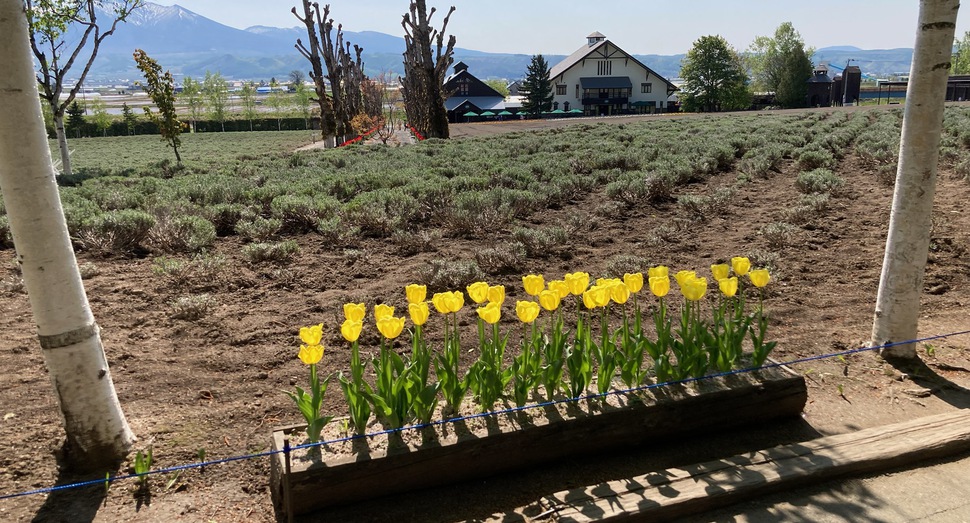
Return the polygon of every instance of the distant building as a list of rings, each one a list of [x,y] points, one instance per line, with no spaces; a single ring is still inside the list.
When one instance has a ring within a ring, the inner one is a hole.
[[[554,95],[553,110],[579,111],[592,116],[638,113],[665,112],[668,108],[668,101],[677,88],[669,81],[611,42],[598,31],[588,36],[587,44],[553,67],[550,72]]]
[[[857,66],[848,66],[843,71],[843,75],[834,77],[833,90],[833,105],[856,104],[859,102],[861,89],[861,69]]]
[[[444,92],[451,93],[445,104],[450,123],[466,122],[470,116],[464,116],[473,112],[477,115],[496,116],[506,109],[505,98],[502,94],[486,84],[468,72],[468,66],[461,61],[454,65],[454,74],[445,79]]]
[[[833,88],[834,82],[828,75],[828,67],[825,65],[820,65],[814,69],[813,75],[808,81],[807,103],[809,107],[828,107],[832,105],[833,97]]]

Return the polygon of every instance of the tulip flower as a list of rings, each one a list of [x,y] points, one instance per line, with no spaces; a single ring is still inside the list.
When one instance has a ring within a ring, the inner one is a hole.
[[[477,309],[477,313],[482,320],[491,325],[495,324],[500,320],[501,314],[501,308],[500,304],[494,302],[490,302],[484,306]]]
[[[341,333],[345,340],[352,343],[358,340],[362,330],[363,321],[345,320],[341,326]]]
[[[421,326],[425,324],[429,317],[429,310],[428,303],[424,301],[421,302],[409,304],[409,311],[412,322],[417,326]]]
[[[309,365],[315,365],[321,361],[324,351],[323,345],[314,344],[312,345],[301,345],[298,356],[303,363]]]
[[[449,296],[446,301],[448,308],[448,312],[455,313],[459,312],[464,305],[464,295],[459,291],[453,291]]]
[[[722,293],[726,296],[730,298],[735,296],[738,290],[738,280],[736,276],[734,276],[729,278],[725,278],[718,281],[719,287]]]
[[[526,293],[533,296],[537,296],[545,287],[544,279],[542,275],[537,275],[531,274],[523,277],[523,285]]]
[[[611,283],[607,288],[609,289],[610,299],[614,302],[623,305],[629,300],[631,293],[629,289],[624,282],[618,280]]]
[[[668,294],[670,289],[670,282],[669,277],[663,276],[652,276],[648,281],[651,292],[657,297],[662,298]]]
[[[539,293],[539,303],[546,311],[554,311],[559,307],[561,299],[557,291],[551,290],[544,290]]]
[[[674,277],[677,282],[682,289],[688,279],[692,279],[696,278],[696,272],[692,271],[683,270],[676,273]]]
[[[757,269],[749,272],[748,274],[751,281],[757,288],[763,288],[769,283],[770,279],[770,275],[768,269]]]
[[[665,278],[669,277],[669,271],[668,267],[664,266],[653,267],[648,269],[648,278],[659,277],[665,277]]]
[[[488,293],[489,287],[487,283],[479,281],[467,286],[468,296],[477,304],[483,303],[488,297]]]
[[[320,324],[308,327],[301,327],[299,334],[302,341],[307,345],[311,346],[320,345],[322,338],[322,323]]]
[[[590,296],[595,307],[605,307],[609,304],[611,296],[610,295],[610,287],[600,285],[591,287],[587,292]]]
[[[571,294],[578,296],[583,294],[587,289],[589,285],[589,274],[584,272],[575,272],[577,273],[566,274],[564,278]]]
[[[427,290],[426,285],[410,284],[405,289],[408,302],[413,304],[423,302],[426,300]]]
[[[376,321],[390,317],[392,317],[394,313],[394,307],[383,304],[377,304],[374,308],[374,316]]]
[[[728,277],[730,269],[729,265],[725,264],[717,264],[711,266],[711,272],[714,280],[719,281],[724,279]]]
[[[342,306],[346,320],[363,321],[366,314],[366,307],[364,303],[347,303]]]
[[[435,308],[438,312],[442,314],[446,314],[450,312],[448,305],[448,301],[451,296],[451,292],[444,292],[442,293],[435,293],[432,297],[432,302]]]
[[[596,308],[596,303],[592,295],[591,289],[582,293],[583,303],[587,309],[591,310]]]
[[[686,280],[681,289],[684,296],[688,301],[698,301],[702,299],[706,293],[707,289],[707,280],[703,277]]]
[[[731,264],[734,271],[737,276],[742,276],[747,275],[751,268],[751,264],[748,258],[744,257],[735,257],[731,259]]]
[[[527,324],[533,323],[536,319],[540,311],[540,306],[536,302],[528,301],[516,301],[516,313],[520,321]]]
[[[563,280],[554,280],[547,283],[548,289],[553,291],[558,292],[560,299],[563,299],[570,295],[569,285]]]
[[[403,330],[405,322],[405,318],[401,317],[388,316],[377,320],[377,328],[384,337],[388,339],[393,339],[399,336]]]
[[[487,298],[489,302],[497,303],[500,305],[504,303],[506,295],[504,285],[496,285],[488,287]]]
[[[644,280],[643,278],[643,274],[638,272],[639,273],[628,274],[624,274],[623,281],[630,293],[636,294],[642,289]]]

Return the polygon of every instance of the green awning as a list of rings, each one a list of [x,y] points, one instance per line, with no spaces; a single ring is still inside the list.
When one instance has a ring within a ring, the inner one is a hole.
[[[500,116],[509,116],[514,114],[506,110],[504,110],[497,114]]]
[[[560,109],[552,110],[550,114],[565,114],[565,111],[564,111]]]
[[[495,113],[494,113],[490,111],[486,111],[482,113],[481,112],[480,116],[495,116]]]
[[[467,112],[462,116],[467,117],[472,117],[479,116],[478,113],[472,112],[474,111],[470,111],[468,112]]]

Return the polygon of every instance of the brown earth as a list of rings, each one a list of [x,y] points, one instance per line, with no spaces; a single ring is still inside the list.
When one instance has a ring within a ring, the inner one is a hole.
[[[141,448],[153,445],[156,469],[196,462],[201,448],[211,460],[268,450],[271,427],[301,421],[298,413],[281,391],[306,381],[306,369],[296,358],[298,327],[323,321],[326,331],[325,373],[348,368],[349,354],[336,329],[341,305],[348,300],[405,305],[403,289],[431,259],[469,259],[488,242],[446,238],[431,252],[402,258],[388,241],[363,238],[352,252],[334,248],[313,235],[297,237],[302,254],[288,267],[254,267],[244,263],[238,238],[220,239],[215,251],[229,261],[218,277],[177,286],[153,273],[152,258],[98,258],[82,253],[78,260],[95,268],[85,285],[102,334],[118,393]],[[790,246],[770,250],[758,231],[798,200],[792,165],[770,178],[741,185],[730,209],[705,221],[687,222],[675,203],[623,211],[597,219],[596,226],[547,259],[528,260],[526,270],[556,277],[580,269],[600,276],[613,256],[631,253],[675,269],[699,269],[757,249],[779,254],[766,304],[775,320],[768,335],[780,343],[773,357],[786,361],[861,347],[868,341],[893,190],[849,153],[835,171],[848,182],[826,213],[798,230]],[[618,455],[577,456],[575,462],[551,465],[547,469],[441,488],[427,494],[398,496],[305,519],[437,521],[475,519],[529,503],[542,494],[597,481],[620,478],[653,468],[688,464],[749,449],[889,423],[970,405],[970,337],[962,336],[919,344],[926,366],[919,375],[905,375],[869,353],[800,364],[793,368],[808,377],[809,401],[802,419],[767,427],[703,435]],[[0,521],[276,521],[268,489],[269,459],[260,458],[151,477],[151,498],[135,496],[133,481],[115,483],[106,494],[103,486],[0,500]],[[13,250],[0,251],[0,367],[7,370],[0,396],[0,496],[90,478],[59,474],[57,457],[64,438],[60,417],[36,339],[26,295],[17,286]],[[970,330],[966,308],[970,299],[970,218],[965,211],[970,185],[945,169],[940,174],[920,327],[923,337]],[[215,307],[199,321],[172,319],[172,300],[186,293],[210,293]],[[607,199],[604,194],[591,194],[561,209],[538,213],[529,220],[535,226],[557,224],[571,213],[592,211]],[[454,125],[456,137],[533,128],[534,122]],[[677,222],[688,224],[673,239],[658,245],[648,244],[651,230]],[[524,295],[517,275],[490,279],[508,288],[507,308]],[[733,171],[684,191],[701,192],[735,183]],[[338,387],[331,388],[326,401],[330,411],[343,408]],[[361,338],[366,353],[375,352],[376,333]],[[466,324],[473,325],[473,311],[465,307]]]

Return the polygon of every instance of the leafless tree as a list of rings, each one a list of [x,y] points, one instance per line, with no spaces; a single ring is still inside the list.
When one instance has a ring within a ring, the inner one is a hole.
[[[449,94],[443,89],[447,73],[454,61],[453,55],[456,42],[455,36],[451,35],[445,45],[445,34],[450,17],[455,10],[453,5],[442,22],[441,30],[434,29],[431,25],[435,7],[428,12],[425,0],[412,0],[410,4],[410,12],[403,16],[402,25],[405,31],[406,50],[404,54],[405,77],[401,81],[406,113],[409,122],[424,136],[430,138],[449,138],[448,118],[444,103]]]

